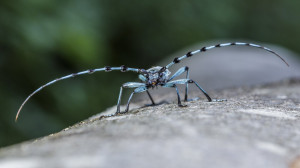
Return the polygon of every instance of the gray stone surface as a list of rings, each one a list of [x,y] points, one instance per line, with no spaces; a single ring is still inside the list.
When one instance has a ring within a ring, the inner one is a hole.
[[[299,166],[300,147],[300,80],[293,79],[267,85],[252,87],[240,87],[211,92],[213,98],[227,98],[227,102],[208,102],[202,97],[199,101],[187,102],[188,107],[180,108],[175,104],[176,96],[174,92],[160,96],[159,100],[167,100],[171,103],[139,108],[144,102],[133,105],[133,109],[127,114],[99,119],[100,114],[65,129],[60,132],[38,139],[18,144],[0,149],[0,167],[12,168],[65,167],[125,167],[143,167],[166,167],[171,168],[192,167],[203,167],[207,168],[214,167],[264,168],[269,167],[275,168],[294,167]],[[104,112],[108,114],[114,112],[115,106]],[[200,92],[194,92],[192,96],[199,96]]]

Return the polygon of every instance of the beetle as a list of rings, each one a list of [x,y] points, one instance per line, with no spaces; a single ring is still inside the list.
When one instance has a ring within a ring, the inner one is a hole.
[[[179,63],[184,59],[189,58],[199,53],[204,52],[216,48],[224,47],[229,46],[248,46],[257,48],[262,49],[271,53],[275,55],[281,59],[288,67],[289,65],[280,55],[268,48],[263,46],[251,43],[237,42],[231,43],[224,43],[201,48],[197,50],[188,52],[184,56],[174,58],[174,60],[167,65],[162,67],[160,66],[156,66],[146,70],[145,69],[133,68],[127,67],[123,65],[119,67],[114,67],[106,66],[102,68],[92,69],[87,70],[67,75],[53,80],[40,87],[30,94],[20,106],[15,118],[16,122],[23,107],[28,100],[35,94],[40,91],[47,86],[62,80],[85,74],[90,74],[101,71],[108,72],[118,70],[122,72],[135,72],[139,74],[139,78],[142,82],[128,82],[123,84],[120,88],[119,97],[118,97],[116,114],[121,113],[120,108],[121,99],[123,90],[123,88],[131,88],[135,90],[131,93],[127,102],[126,109],[123,113],[129,112],[129,105],[132,98],[134,94],[143,92],[147,93],[153,105],[155,104],[153,99],[148,90],[151,88],[154,88],[158,86],[169,88],[175,88],[177,93],[178,107],[186,107],[181,102],[180,95],[177,86],[182,84],[186,85],[185,90],[185,94],[184,101],[188,101],[188,84],[195,84],[198,89],[204,94],[209,102],[214,101],[224,101],[222,100],[217,100],[213,99],[209,96],[205,90],[203,90],[197,82],[189,78],[189,67],[185,66],[179,69],[170,77],[169,77],[171,73],[169,69],[172,65]],[[184,73],[186,73],[186,77],[182,79],[173,80]]]

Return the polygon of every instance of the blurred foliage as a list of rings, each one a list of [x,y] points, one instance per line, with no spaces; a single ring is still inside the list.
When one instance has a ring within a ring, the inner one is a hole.
[[[18,122],[14,122],[16,111],[27,96],[41,85],[53,79],[71,73],[93,68],[98,68],[106,65],[115,66],[126,65],[130,67],[149,68],[164,57],[182,48],[202,41],[214,39],[246,39],[279,44],[300,53],[299,45],[300,24],[298,20],[300,15],[300,0],[275,0],[271,1],[265,0],[240,1],[236,0],[213,1],[209,0],[196,0],[182,1],[178,0],[152,1],[143,1],[131,0],[127,1],[107,0],[89,0],[41,1],[37,0],[17,1],[0,1],[0,3],[0,97],[0,146],[5,146],[25,140],[42,136],[59,130],[99,112],[108,107],[116,104],[119,88],[122,83],[136,80],[136,74],[115,72],[107,73],[97,73],[63,81],[48,87],[34,97],[25,105]]]

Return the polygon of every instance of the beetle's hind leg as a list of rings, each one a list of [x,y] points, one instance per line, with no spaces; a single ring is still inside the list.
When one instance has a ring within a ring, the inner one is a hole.
[[[227,100],[225,99],[213,99],[209,96],[205,90],[201,88],[199,84],[193,80],[189,79],[178,79],[180,80],[176,80],[168,82],[164,85],[162,86],[165,87],[175,87],[177,91],[178,98],[180,98],[179,95],[178,90],[176,86],[176,85],[181,84],[194,83],[201,91],[206,97],[209,102],[222,102]],[[179,100],[178,103],[180,107],[181,102]],[[187,101],[191,99],[186,99],[188,100],[184,100]],[[192,99],[190,100],[194,100],[196,99]]]
[[[189,79],[189,67],[185,66],[186,67],[183,67],[179,69],[178,70],[174,75],[169,78],[167,83],[170,82],[175,78],[179,76],[185,72],[186,72],[186,76],[185,80],[187,80],[183,83],[182,82],[181,80],[179,83],[177,82],[174,83],[176,84],[184,84],[186,85],[185,90],[185,94],[184,101],[194,101],[199,99],[199,97],[197,97],[192,99],[188,99],[188,86],[189,88],[188,84],[190,83],[193,83],[201,90],[208,100],[209,102],[213,101],[204,89],[201,88],[199,84],[194,81]]]
[[[219,102],[228,101],[225,99],[213,99],[209,96],[205,90],[201,88],[199,84],[193,80],[189,80],[188,83],[193,83],[201,90],[208,100],[210,102]],[[192,100],[194,100],[193,98]]]

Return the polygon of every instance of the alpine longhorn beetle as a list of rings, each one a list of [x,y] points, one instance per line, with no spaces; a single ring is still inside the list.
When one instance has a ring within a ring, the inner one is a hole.
[[[275,55],[281,59],[288,67],[289,65],[280,55],[270,49],[256,44],[240,42],[234,42],[232,43],[224,43],[202,48],[197,50],[188,52],[184,55],[180,57],[176,57],[173,61],[164,67],[156,66],[146,70],[145,69],[133,68],[127,67],[123,65],[119,67],[114,67],[106,66],[102,68],[92,69],[87,70],[76,73],[70,74],[56,79],[51,81],[40,87],[28,96],[19,108],[15,120],[17,120],[21,110],[26,102],[35,94],[41,90],[45,87],[50,85],[58,81],[84,74],[91,74],[95,72],[102,71],[109,72],[115,70],[119,70],[122,72],[132,71],[139,74],[139,79],[143,82],[128,82],[123,84],[120,88],[119,97],[118,97],[116,114],[120,114],[120,105],[122,94],[123,88],[133,88],[133,91],[129,97],[124,113],[128,112],[130,102],[134,94],[144,92],[146,91],[153,105],[155,104],[153,99],[148,90],[149,88],[153,88],[159,86],[170,88],[175,88],[177,93],[178,105],[180,107],[186,106],[181,103],[180,95],[178,90],[177,85],[184,84],[186,85],[185,90],[185,96],[184,101],[188,101],[188,83],[194,83],[206,97],[210,103],[213,99],[202,89],[198,83],[191,79],[189,79],[189,67],[185,66],[176,71],[175,74],[170,77],[168,76],[172,73],[168,69],[173,65],[178,63],[183,59],[191,57],[198,53],[204,52],[211,49],[223,47],[228,46],[248,46],[257,48],[265,50]],[[174,80],[173,79],[179,76],[186,72],[186,78],[182,79]],[[214,100],[217,101],[223,101],[221,100]]]

